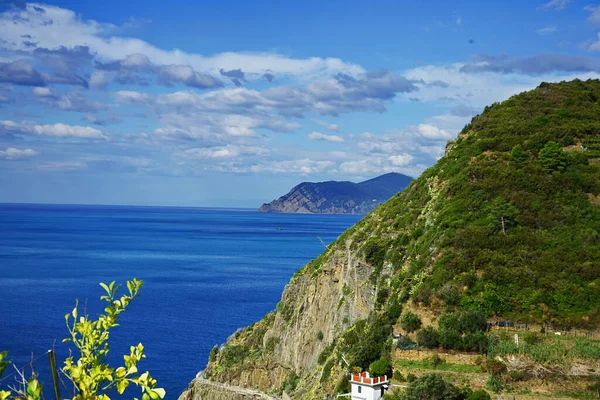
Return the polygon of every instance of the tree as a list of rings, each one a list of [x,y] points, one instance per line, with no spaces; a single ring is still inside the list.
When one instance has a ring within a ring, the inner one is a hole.
[[[388,359],[382,357],[378,360],[374,362],[369,365],[369,372],[373,377],[388,375],[386,376],[391,377],[392,371],[392,365]]]
[[[497,197],[492,203],[490,207],[490,221],[493,229],[500,229],[505,236],[506,234],[506,230],[510,227],[516,225],[516,218],[520,211],[512,204],[508,202],[500,197]]]
[[[525,156],[521,146],[522,145],[518,144],[513,147],[510,154],[511,160],[511,162],[517,166],[521,166],[525,160]]]
[[[410,311],[405,311],[402,315],[399,322],[402,329],[409,333],[415,332],[417,330],[421,327],[421,321],[419,317],[415,314]]]
[[[143,345],[131,346],[129,355],[123,355],[124,365],[114,368],[108,365],[107,360],[109,352],[109,331],[118,325],[118,316],[128,307],[132,300],[139,296],[139,290],[143,285],[143,281],[134,278],[126,283],[128,294],[117,296],[120,285],[99,283],[106,293],[99,298],[109,303],[104,310],[106,314],[101,314],[95,320],[86,315],[79,315],[79,306],[77,302],[71,313],[65,315],[66,324],[70,336],[62,341],[72,343],[79,354],[76,360],[72,354],[64,361],[64,366],[61,370],[73,385],[73,400],[110,400],[108,393],[116,390],[119,394],[123,394],[127,387],[133,383],[141,389],[142,395],[142,400],[156,400],[164,398],[166,393],[164,389],[156,387],[157,383],[146,370],[143,374],[138,372],[137,364],[145,357]],[[27,384],[23,391],[12,392],[6,391],[0,391],[0,400],[15,399],[40,400],[42,384],[33,376]],[[0,358],[0,376],[4,368],[5,352]]]
[[[539,161],[545,170],[550,171],[564,171],[567,165],[568,159],[568,155],[564,151],[562,146],[558,143],[550,141],[543,147],[539,154]]]
[[[428,326],[418,331],[416,336],[417,342],[420,346],[428,348],[435,348],[439,346],[439,340],[440,340],[438,331],[432,327]]]

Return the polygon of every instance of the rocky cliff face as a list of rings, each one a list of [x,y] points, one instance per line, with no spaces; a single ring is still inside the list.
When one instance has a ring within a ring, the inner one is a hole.
[[[330,181],[317,183],[305,182],[296,186],[287,194],[267,204],[263,204],[258,211],[263,212],[304,213],[331,213],[366,214],[398,192],[406,187],[412,178],[398,173],[389,173],[367,181],[359,183]]]
[[[232,335],[225,346],[201,375],[215,381],[276,394],[285,387],[286,379],[295,374],[304,378],[294,389],[292,398],[317,398],[317,389],[322,385],[319,381],[323,366],[319,364],[319,355],[334,341],[341,331],[351,326],[355,321],[365,318],[374,306],[376,287],[368,283],[373,270],[354,250],[350,241],[331,246],[328,251],[296,273],[285,289],[275,312],[267,315],[258,323]],[[215,396],[223,391],[197,380],[181,399],[198,400],[210,397],[212,392]],[[331,391],[337,382],[340,370],[336,367],[329,381],[324,383]],[[238,350],[243,349],[235,360],[231,360],[231,348]]]

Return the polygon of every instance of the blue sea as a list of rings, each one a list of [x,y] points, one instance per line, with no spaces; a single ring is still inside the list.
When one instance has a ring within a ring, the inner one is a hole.
[[[48,376],[47,350],[55,346],[60,367],[70,347],[61,340],[67,336],[64,315],[73,309],[76,298],[92,317],[102,310],[100,282],[116,281],[121,284],[135,276],[145,281],[141,294],[121,316],[120,325],[111,332],[111,363],[121,362],[130,345],[142,342],[148,357],[139,364],[140,370],[149,370],[167,392],[167,399],[176,399],[199,370],[205,367],[209,351],[216,344],[221,344],[237,329],[258,320],[267,312],[274,309],[284,287],[295,271],[325,249],[319,238],[328,244],[361,218],[356,215],[307,215],[258,213],[252,210],[150,207],[0,204],[0,350],[7,350],[14,365],[25,365],[32,357],[39,358],[34,365],[46,383],[45,391],[48,398],[52,398]],[[133,386],[126,393],[129,399],[140,395]],[[13,382],[14,376],[0,382],[0,387]],[[69,391],[62,387],[64,397]]]

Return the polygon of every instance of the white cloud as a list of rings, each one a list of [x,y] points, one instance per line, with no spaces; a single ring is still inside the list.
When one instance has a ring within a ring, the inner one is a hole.
[[[32,149],[19,149],[10,147],[3,151],[0,150],[0,158],[11,160],[33,157],[39,154],[38,152]]]
[[[555,26],[546,26],[544,27],[536,30],[536,32],[537,34],[543,36],[549,35],[554,33],[557,31],[557,27]]]
[[[176,158],[184,160],[218,159],[222,159],[237,158],[241,156],[268,156],[270,152],[268,149],[256,146],[228,145],[224,146],[220,146],[205,148],[194,148],[185,150],[176,154]]]
[[[41,170],[54,171],[64,171],[84,169],[87,168],[87,164],[85,162],[77,161],[57,161],[55,162],[50,162],[43,164],[38,165],[37,168]]]
[[[590,14],[588,17],[588,21],[595,24],[600,24],[600,6],[597,6],[589,5],[584,7],[584,10],[589,12]]]
[[[329,135],[317,132],[313,132],[309,134],[308,133],[307,137],[312,140],[326,141],[340,143],[344,142],[344,138],[338,135]]]
[[[41,137],[64,138],[98,139],[108,140],[108,137],[98,130],[90,127],[68,125],[61,123],[40,125],[29,121],[16,122],[8,120],[0,121],[0,129],[8,133],[23,135],[31,135]]]
[[[53,95],[51,90],[47,87],[34,87],[32,90],[33,93],[37,96],[44,97],[48,97]]]
[[[328,130],[333,132],[337,132],[340,130],[340,126],[338,124],[330,123],[321,120],[317,120],[313,119],[312,121]]]
[[[433,125],[424,123],[417,126],[418,131],[421,136],[427,139],[442,140],[448,140],[456,136],[445,130]]]
[[[547,2],[538,7],[541,9],[548,9],[561,10],[565,8],[571,0],[551,0]]]
[[[106,61],[123,60],[132,55],[144,55],[155,65],[178,65],[189,66],[197,71],[213,73],[217,76],[219,69],[230,70],[242,68],[245,73],[262,75],[267,72],[277,75],[289,74],[307,77],[340,73],[357,74],[365,71],[360,66],[342,61],[336,58],[321,58],[317,57],[297,59],[274,53],[256,53],[246,52],[242,53],[226,52],[207,57],[200,54],[189,53],[179,49],[166,50],[158,48],[142,40],[136,38],[117,36],[119,29],[114,25],[85,19],[68,9],[43,4],[27,3],[25,9],[12,9],[0,14],[0,36],[12,50],[31,51],[23,42],[21,35],[31,35],[30,42],[36,42],[38,47],[53,49],[62,46],[70,47],[86,46],[100,59]],[[45,12],[37,12],[40,7]]]

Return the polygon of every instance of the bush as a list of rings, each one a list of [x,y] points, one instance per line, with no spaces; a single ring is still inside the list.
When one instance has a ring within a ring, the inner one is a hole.
[[[211,350],[209,354],[209,362],[214,362],[219,352],[219,348],[216,344]]]
[[[348,393],[351,391],[351,385],[349,381],[349,377],[345,375],[340,378],[335,388],[335,392],[339,394],[343,394]]]
[[[467,400],[491,400],[491,397],[485,390],[482,389],[474,391],[468,396]]]
[[[482,354],[487,353],[488,340],[487,336],[482,332],[478,332],[465,334],[462,339],[462,345],[463,350],[468,351],[476,351]]]
[[[446,349],[463,349],[463,342],[462,337],[458,331],[447,329],[439,329],[439,342],[442,347]]]
[[[484,312],[477,310],[469,309],[461,313],[460,318],[460,328],[461,332],[466,333],[485,332],[488,328],[487,322],[487,318]]]
[[[382,376],[386,376],[390,377],[392,374],[392,368],[391,364],[389,360],[385,358],[381,358],[374,362],[369,365],[369,372],[373,377]]]
[[[397,321],[400,316],[402,312],[402,305],[399,301],[395,300],[393,300],[390,304],[388,310],[388,315],[391,321],[393,322]]]
[[[415,314],[409,311],[403,313],[400,319],[400,324],[401,328],[407,332],[411,333],[417,331],[421,326],[421,321],[419,317]]]
[[[469,389],[460,389],[450,383],[445,381],[439,374],[430,374],[420,377],[409,385],[402,397],[405,400],[466,400],[469,393]]]
[[[295,371],[290,371],[286,377],[285,381],[283,383],[283,390],[287,393],[289,393],[295,390],[300,380],[299,376],[297,375]]]
[[[446,361],[444,358],[440,357],[438,353],[436,353],[434,354],[425,361],[428,361],[432,366],[436,367],[442,364],[446,363]]]
[[[418,331],[416,336],[417,342],[420,346],[428,348],[435,348],[439,346],[439,340],[440,340],[438,331],[432,327],[427,327]]]
[[[322,374],[320,380],[321,383],[326,383],[329,378],[334,364],[333,360],[330,360],[324,365]]]
[[[395,370],[393,373],[393,379],[394,379],[399,382],[405,382],[406,380],[406,379],[399,370]]]
[[[319,331],[317,334],[317,339],[320,341],[322,341],[324,337],[324,335],[322,331]]]
[[[461,324],[458,313],[452,312],[446,312],[442,313],[438,319],[438,327],[440,331],[443,330],[459,332],[461,327]]]
[[[416,375],[412,373],[408,373],[406,378],[407,382],[411,383],[417,380],[417,376]]]

